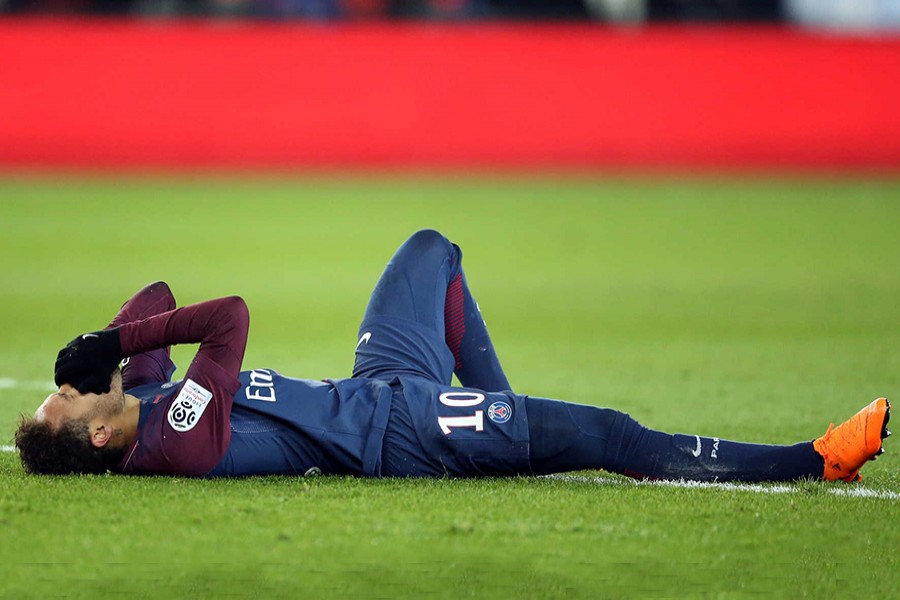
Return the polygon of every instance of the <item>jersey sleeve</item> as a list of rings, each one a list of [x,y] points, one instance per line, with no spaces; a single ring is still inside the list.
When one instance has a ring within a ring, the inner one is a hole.
[[[127,357],[123,363],[122,370],[123,389],[127,390],[147,383],[159,383],[168,381],[176,367],[170,358],[170,347],[166,346]],[[142,288],[124,304],[108,327],[117,327],[124,324],[141,320],[172,310],[176,307],[176,301],[169,287],[165,282],[157,281]]]
[[[198,476],[207,473],[217,465],[227,450],[230,439],[230,414],[234,395],[240,387],[238,376],[243,358],[249,325],[249,316],[245,303],[239,297],[229,297],[184,307],[120,326],[119,332],[123,351],[129,355],[172,344],[200,342],[200,347],[176,393],[154,409],[149,419],[141,427],[136,446],[122,468],[122,472]]]

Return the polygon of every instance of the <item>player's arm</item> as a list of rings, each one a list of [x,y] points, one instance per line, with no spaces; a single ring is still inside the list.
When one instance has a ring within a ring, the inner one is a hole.
[[[245,350],[249,325],[249,311],[240,297],[229,297],[180,308],[142,321],[123,325],[119,330],[123,350],[143,350],[163,345],[200,342],[200,346],[177,393],[165,407],[165,418],[158,420],[144,432],[146,442],[155,446],[158,450],[143,457],[139,465],[125,465],[126,473],[130,468],[149,473],[198,476],[209,472],[223,457],[230,443],[230,415],[234,395],[240,387],[238,378]]]
[[[213,362],[235,378],[239,372],[244,353],[249,325],[249,314],[245,302],[240,297],[231,296],[174,309],[138,321],[127,323],[108,331],[117,331],[122,354],[129,356],[173,345],[189,343],[199,343],[200,347],[195,360],[201,359]]]
[[[55,380],[58,386],[67,383],[77,388],[80,393],[105,393],[109,391],[110,377],[120,361],[124,358],[183,343],[201,343],[199,357],[218,363],[237,374],[243,357],[249,320],[247,308],[242,299],[237,296],[213,300],[167,311],[145,319],[78,336],[59,352],[55,368]]]
[[[124,303],[107,329],[137,321],[175,309],[177,304],[169,286],[164,281],[157,281],[144,287]],[[169,380],[176,367],[170,358],[170,347],[166,346],[131,356],[127,356],[122,367],[123,389],[127,390],[144,384],[165,382]]]

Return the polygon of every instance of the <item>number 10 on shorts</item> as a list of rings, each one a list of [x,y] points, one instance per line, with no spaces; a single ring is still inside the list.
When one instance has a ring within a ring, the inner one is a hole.
[[[444,435],[450,435],[453,428],[471,427],[476,431],[483,431],[484,427],[484,410],[476,410],[471,416],[438,417],[438,423]],[[449,407],[472,407],[481,405],[485,399],[485,394],[470,392],[448,392],[440,395],[439,399],[442,404]]]

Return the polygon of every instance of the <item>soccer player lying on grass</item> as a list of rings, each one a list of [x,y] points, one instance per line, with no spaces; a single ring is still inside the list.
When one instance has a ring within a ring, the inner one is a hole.
[[[857,480],[863,464],[881,453],[891,406],[884,397],[877,399],[851,419],[817,439],[788,446],[749,444],[692,435],[672,435],[647,429],[623,412],[512,393],[463,274],[460,249],[436,231],[419,231],[401,245],[377,283],[360,328],[352,379],[295,380],[268,369],[241,371],[249,323],[248,308],[238,296],[177,308],[168,286],[161,282],[146,286],[124,305],[107,329],[79,336],[59,352],[54,378],[60,389],[45,400],[32,418],[23,418],[15,436],[25,470],[34,473],[95,473],[158,474],[213,477],[265,474],[350,474],[362,476],[449,476],[530,475],[599,468],[637,478],[709,481],[778,481],[805,478]],[[174,366],[169,357],[170,344],[199,343],[199,350],[181,382],[169,382]],[[449,386],[454,371],[464,388]]]

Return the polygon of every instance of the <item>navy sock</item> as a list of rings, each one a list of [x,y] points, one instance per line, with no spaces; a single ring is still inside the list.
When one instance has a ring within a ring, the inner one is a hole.
[[[610,470],[638,478],[665,479],[686,479],[698,481],[739,481],[748,482],[771,481],[785,481],[808,477],[821,477],[824,470],[824,460],[814,449],[811,441],[787,446],[743,443],[711,437],[678,434],[672,435],[646,428],[624,414],[623,419],[611,436],[605,461]]]
[[[613,410],[528,397],[526,401],[531,439],[532,467],[537,474],[599,468],[641,479],[684,479],[698,481],[785,481],[808,477],[821,478],[825,463],[809,442],[785,446],[741,443],[715,438],[679,434],[673,435],[645,428],[627,414]]]

